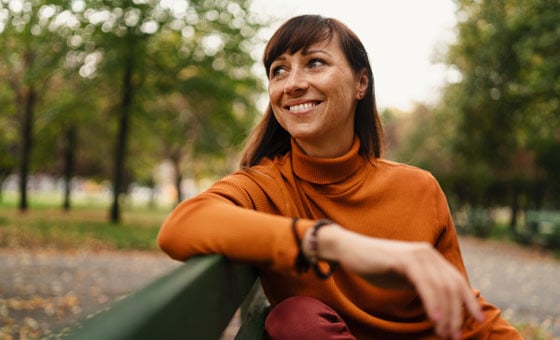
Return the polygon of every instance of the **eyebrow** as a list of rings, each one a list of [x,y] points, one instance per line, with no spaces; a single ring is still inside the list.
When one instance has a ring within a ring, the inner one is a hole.
[[[327,51],[323,49],[317,48],[313,48],[311,49],[303,49],[302,48],[301,53],[303,56],[307,56],[316,53],[320,54],[324,54],[328,56],[332,55]],[[277,62],[282,62],[288,59],[284,56],[288,53],[286,51],[279,56],[271,62],[271,65]]]
[[[310,55],[315,53],[324,54],[330,56],[331,54],[325,50],[321,49],[303,49],[301,53],[301,54],[305,56]],[[284,53],[274,60],[275,61],[279,61],[286,60],[286,56],[285,58],[286,53]]]
[[[307,50],[303,50],[302,53],[304,55],[308,55],[316,53],[325,54],[330,56],[331,54],[325,50],[321,49],[309,49]]]

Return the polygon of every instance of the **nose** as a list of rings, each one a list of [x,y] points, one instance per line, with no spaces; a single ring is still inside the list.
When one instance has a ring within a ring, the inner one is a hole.
[[[309,85],[307,80],[305,76],[301,70],[294,68],[289,73],[285,80],[284,87],[284,93],[292,95],[297,94],[303,92],[307,89]]]

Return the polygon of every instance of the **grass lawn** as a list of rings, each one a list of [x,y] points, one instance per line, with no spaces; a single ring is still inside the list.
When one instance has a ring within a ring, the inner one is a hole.
[[[0,205],[0,247],[6,248],[19,247],[44,247],[58,249],[83,248],[92,249],[111,249],[148,250],[157,249],[156,236],[160,226],[171,208],[153,208],[123,205],[122,209],[121,222],[117,224],[109,223],[109,210],[110,204],[106,202],[76,202],[71,210],[66,212],[61,209],[62,204],[58,200],[42,196],[34,196],[30,198],[29,209],[24,214],[18,210],[15,198],[5,194]]]

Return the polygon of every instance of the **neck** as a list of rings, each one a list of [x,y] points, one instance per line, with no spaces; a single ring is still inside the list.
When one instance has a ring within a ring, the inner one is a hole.
[[[306,155],[313,157],[322,158],[332,158],[341,156],[348,152],[352,146],[354,142],[354,135],[345,136],[343,141],[331,139],[329,139],[322,141],[314,141],[312,142],[304,139],[298,138],[294,138],[299,147],[304,151]]]
[[[294,171],[297,177],[302,179],[311,183],[320,184],[338,183],[351,176],[359,169],[362,168],[367,160],[359,155],[360,143],[359,139],[355,137],[353,144],[346,153],[337,157],[332,157],[328,158],[311,156],[306,154],[304,150],[300,147],[293,138],[291,142],[292,146],[292,152],[291,159]]]

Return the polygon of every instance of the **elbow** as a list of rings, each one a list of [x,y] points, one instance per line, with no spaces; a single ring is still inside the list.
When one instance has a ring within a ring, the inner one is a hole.
[[[157,244],[160,250],[161,250],[174,260],[183,261],[187,259],[187,256],[180,251],[180,248],[175,237],[173,237],[172,233],[166,232],[163,226],[157,236]]]

